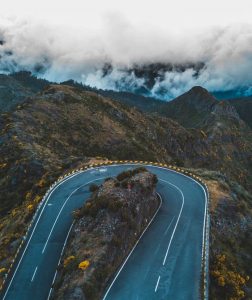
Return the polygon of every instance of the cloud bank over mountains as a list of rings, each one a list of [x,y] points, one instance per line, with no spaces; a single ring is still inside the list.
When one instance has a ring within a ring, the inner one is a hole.
[[[27,70],[41,77],[58,82],[71,79],[96,88],[138,92],[147,95],[168,100],[177,96],[196,85],[201,85],[213,92],[217,91],[240,90],[241,95],[252,95],[252,26],[247,24],[216,27],[200,30],[190,30],[177,34],[150,26],[136,27],[121,15],[111,14],[105,17],[102,26],[94,31],[81,28],[71,28],[54,25],[48,25],[33,21],[0,21],[0,73],[6,73]]]

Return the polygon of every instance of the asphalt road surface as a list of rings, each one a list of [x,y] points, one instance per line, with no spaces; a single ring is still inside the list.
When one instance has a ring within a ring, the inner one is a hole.
[[[159,180],[157,190],[162,198],[162,204],[154,219],[124,264],[109,285],[103,299],[110,300],[143,300],[160,299],[182,300],[199,299],[201,266],[206,208],[206,194],[203,188],[192,179],[176,172],[158,167],[148,166],[149,170],[157,175]],[[115,176],[124,170],[138,166],[134,165],[119,165],[102,167],[82,172],[60,182],[49,195],[36,220],[24,250],[2,296],[3,300],[45,300],[50,296],[52,284],[64,244],[72,223],[72,211],[81,206],[89,198],[89,185],[93,183],[100,184],[106,177]]]

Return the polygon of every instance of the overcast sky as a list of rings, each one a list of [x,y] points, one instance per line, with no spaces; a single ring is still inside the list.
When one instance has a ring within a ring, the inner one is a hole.
[[[161,89],[169,91],[163,96],[170,98],[178,95],[194,85],[201,85],[212,91],[235,89],[240,86],[247,86],[248,93],[252,93],[252,20],[251,16],[252,8],[252,0],[109,0],[42,0],[6,0],[1,2],[0,20],[0,71],[41,70],[41,76],[54,81],[61,81],[71,78],[93,86],[101,88],[118,89],[120,83],[136,88],[140,87],[146,83],[144,79],[135,78],[133,74],[128,74],[122,69],[130,67],[134,64],[142,64],[160,62],[176,64],[204,62],[204,67],[196,77],[195,69],[188,69],[181,73],[175,70],[166,73],[161,83],[159,78],[150,93],[155,96]],[[113,71],[105,78],[100,70],[106,61],[113,65]]]
[[[186,30],[190,28],[202,28],[213,25],[225,25],[235,23],[251,23],[251,17],[252,5],[251,0],[149,0],[88,0],[45,0],[41,1],[35,0],[8,0],[2,2],[0,14],[5,17],[31,18],[43,20],[48,23],[61,24],[68,24],[69,26],[98,27],[103,25],[103,18],[110,14],[119,13],[124,15],[131,22],[137,25],[141,25],[144,23],[153,24],[153,26],[173,31]]]

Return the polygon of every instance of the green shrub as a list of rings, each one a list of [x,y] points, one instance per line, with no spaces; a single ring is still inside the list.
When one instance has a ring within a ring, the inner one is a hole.
[[[128,170],[130,171],[125,171],[117,175],[117,179],[118,181],[122,181],[127,178],[130,178],[132,175],[132,171]]]
[[[120,182],[118,181],[115,182],[115,187],[120,187]]]
[[[136,168],[132,170],[125,171],[117,175],[117,180],[119,181],[123,181],[124,179],[128,179],[133,176],[140,173],[144,172],[148,172],[148,170],[144,167],[140,167]]]
[[[123,203],[120,201],[111,200],[113,201],[109,201],[109,203],[108,207],[111,211],[116,212],[121,208],[123,207]]]
[[[99,186],[95,184],[91,184],[89,187],[89,191],[92,193],[98,190],[99,188]]]
[[[139,167],[137,168],[132,171],[132,176],[133,176],[140,173],[147,172],[149,171],[144,167]]]
[[[153,184],[154,182],[155,186],[158,182],[158,178],[156,174],[154,174]]]
[[[128,183],[129,183],[127,179],[123,180],[121,183],[121,187],[126,188],[128,187]]]
[[[104,182],[114,179],[112,177],[107,177],[104,181]]]

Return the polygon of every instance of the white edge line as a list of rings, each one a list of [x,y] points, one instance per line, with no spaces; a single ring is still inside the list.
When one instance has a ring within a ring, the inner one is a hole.
[[[13,280],[20,264],[28,246],[38,223],[39,219],[40,219],[46,205],[50,198],[50,197],[54,190],[55,190],[62,184],[72,178],[83,173],[88,172],[92,169],[92,167],[85,170],[79,170],[75,173],[68,176],[57,182],[50,191],[50,189],[46,192],[47,200],[43,203],[43,207],[37,220],[37,221],[34,226],[33,230],[22,255],[16,268],[11,280],[5,293],[3,299],[4,300],[7,294]],[[200,183],[191,177],[167,167],[153,166],[155,165],[140,163],[124,163],[120,164],[116,164],[106,165],[106,169],[107,168],[115,166],[123,166],[142,165],[161,169],[178,174],[187,178],[193,181],[202,188],[203,191],[205,195],[205,210],[204,221],[203,230],[204,234],[203,236],[202,253],[203,253],[205,245],[206,240],[205,239],[205,229],[206,223],[207,205],[208,197],[206,193],[204,185]],[[105,166],[98,166],[95,168],[99,169]]]
[[[88,168],[88,170],[84,170],[80,172],[76,172],[76,173],[69,176],[70,177],[65,178],[60,182],[54,186],[52,190],[50,191],[46,201],[44,202],[43,207],[41,211],[35,224],[30,237],[28,241],[20,259],[13,275],[4,295],[2,300],[4,300],[12,283],[18,269],[21,263],[25,253],[28,247],[33,235],[39,221],[46,206],[53,192],[61,185],[70,179],[76,176],[89,170]],[[85,184],[88,184],[94,181],[97,181],[101,179],[103,179],[106,177],[101,177],[103,178],[96,179]]]
[[[163,265],[165,265],[165,264],[168,254],[171,244],[172,241],[178,224],[180,219],[184,204],[184,195],[181,189],[179,188],[175,185],[165,180],[161,179],[158,180],[165,182],[170,185],[174,187],[177,191],[178,190],[182,197],[182,203],[178,217],[172,233],[172,235],[170,239],[166,253],[163,261]]]
[[[86,182],[86,183],[80,186],[73,191],[71,193],[67,198],[63,204],[54,222],[47,239],[42,251],[42,255],[43,254],[47,246],[47,245],[52,233],[55,226],[61,213],[69,199],[71,198],[73,194],[84,186],[85,186],[95,181],[99,181],[100,180],[105,179],[105,177],[101,177],[101,178]]]
[[[109,292],[115,281],[119,275],[123,268],[126,263],[134,250],[138,244],[144,234],[150,225],[153,221],[158,212],[159,211],[162,204],[162,198],[159,193],[156,194],[160,197],[160,202],[159,206],[154,215],[142,233],[127,257],[119,270],[113,280],[106,292],[102,300],[105,300]]]
[[[159,275],[155,288],[155,293],[157,291],[160,279],[160,277]]]
[[[187,178],[190,180],[191,180],[197,184],[203,190],[205,197],[205,208],[203,225],[203,229],[202,246],[202,253],[204,253],[204,247],[206,252],[207,251],[206,246],[206,239],[205,235],[206,227],[206,219],[208,214],[207,209],[208,201],[209,197],[206,192],[207,187],[203,182],[203,184],[197,181],[191,177],[181,172],[176,171],[168,167],[164,167],[156,166],[150,164],[138,163],[128,163],[124,164],[112,164],[106,167],[115,166],[119,166],[126,165],[130,166],[135,165],[142,165],[148,167],[156,168],[161,169],[175,173]],[[206,269],[204,271],[206,274]],[[205,298],[208,299],[208,297]],[[102,299],[104,300],[106,298]],[[206,258],[206,253],[205,256]]]
[[[58,267],[59,266],[64,250],[68,239],[72,228],[74,224],[74,221],[73,221],[70,227],[65,240],[61,253],[58,263]],[[53,289],[52,287],[55,281],[57,274],[57,267],[56,269],[53,280],[51,286],[47,299],[48,300],[49,300]]]
[[[4,293],[3,300],[4,300],[6,296],[14,278],[22,260],[25,253],[29,245],[31,239],[33,235],[39,221],[45,208],[48,201],[49,201],[50,197],[54,190],[55,190],[62,184],[66,181],[70,179],[80,173],[76,173],[76,174],[70,176],[66,178],[65,178],[50,191],[46,201],[44,203],[43,207],[35,224],[30,237],[28,241],[20,259],[12,277],[7,289],[6,290],[5,295]]]

